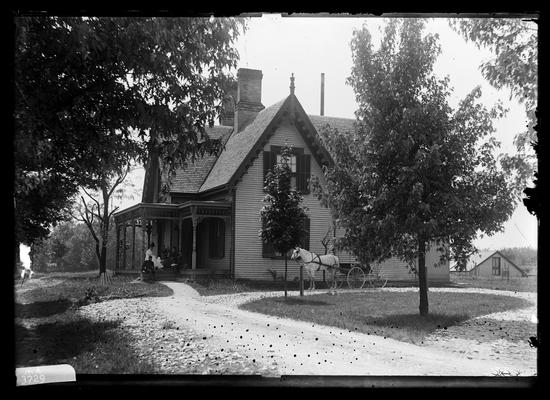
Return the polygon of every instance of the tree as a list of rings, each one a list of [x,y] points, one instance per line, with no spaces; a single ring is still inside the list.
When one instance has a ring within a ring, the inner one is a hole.
[[[260,211],[260,217],[262,225],[259,234],[263,242],[271,243],[276,251],[284,255],[285,267],[285,298],[287,295],[286,283],[287,279],[288,251],[299,245],[307,234],[306,229],[306,221],[307,217],[306,210],[301,204],[303,197],[291,185],[292,172],[289,165],[292,149],[286,145],[282,148],[281,159],[281,164],[277,164],[266,175],[264,190],[266,194],[263,200],[264,205]]]
[[[533,20],[528,20],[517,18],[477,18],[463,19],[449,19],[450,26],[467,40],[474,42],[478,48],[484,47],[490,49],[495,55],[493,59],[483,62],[480,67],[483,75],[491,85],[498,89],[508,89],[510,93],[510,98],[515,97],[520,103],[524,105],[528,121],[527,129],[516,134],[514,141],[518,154],[502,156],[502,165],[508,172],[515,172],[515,188],[520,196],[522,191],[529,197],[532,190],[524,190],[530,180],[535,176],[536,162],[535,158],[529,151],[529,146],[533,145],[534,150],[538,153],[536,132],[537,118],[536,113],[538,93],[538,31]],[[530,212],[537,214],[532,207],[528,207]]]
[[[100,189],[97,193],[91,192],[85,188],[82,188],[83,193],[80,197],[80,201],[77,202],[76,213],[73,214],[73,218],[84,223],[95,241],[95,252],[98,260],[100,276],[103,282],[107,282],[106,270],[107,268],[107,257],[109,238],[110,237],[112,216],[120,207],[113,205],[113,200],[122,198],[125,194],[125,189],[124,185],[127,175],[131,170],[129,165],[122,175],[104,173],[100,185]]]
[[[169,173],[189,159],[220,150],[220,140],[209,140],[204,127],[213,124],[219,114],[232,69],[236,67],[238,54],[232,46],[244,25],[244,20],[231,18],[59,17],[30,16],[15,18],[14,103],[15,212],[16,242],[30,243],[46,235],[51,225],[67,217],[66,210],[80,187],[100,189],[104,173],[122,173],[127,164],[134,161],[144,163],[151,157],[160,157],[163,166]]]
[[[446,102],[449,94],[448,78],[439,79],[432,74],[433,65],[440,51],[436,35],[423,35],[424,22],[419,19],[391,20],[386,26],[379,49],[375,50],[367,27],[355,31],[352,41],[353,67],[348,82],[354,89],[359,106],[355,128],[352,132],[326,131],[322,135],[335,161],[335,167],[325,169],[326,185],[317,194],[334,207],[334,215],[345,230],[341,245],[352,252],[365,264],[397,256],[414,266],[418,274],[420,294],[419,310],[421,315],[428,315],[428,304],[425,253],[433,244],[442,250],[450,247],[449,257],[457,259],[472,250],[478,231],[490,234],[500,230],[513,211],[513,199],[506,176],[498,167],[494,154],[498,143],[490,136],[494,129],[491,122],[501,111],[498,106],[490,111],[477,102],[482,92],[477,87],[461,102],[454,113]]]

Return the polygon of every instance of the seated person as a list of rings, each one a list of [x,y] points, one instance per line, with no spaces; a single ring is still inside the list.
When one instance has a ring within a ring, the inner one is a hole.
[[[144,274],[152,274],[153,279],[154,278],[155,272],[155,268],[153,260],[153,256],[149,256],[149,259],[144,261],[141,272],[142,278],[143,280]]]

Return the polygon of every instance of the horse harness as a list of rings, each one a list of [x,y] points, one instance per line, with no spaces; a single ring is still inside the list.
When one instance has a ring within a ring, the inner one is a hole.
[[[311,254],[315,254],[315,255],[310,262],[309,262],[306,264],[313,263],[318,264],[318,268],[314,271],[319,271],[321,268],[321,266],[324,266],[332,269],[333,265],[325,264],[321,262],[320,257],[320,256],[314,253]],[[318,261],[314,261],[317,257]],[[302,258],[301,255],[300,258]]]

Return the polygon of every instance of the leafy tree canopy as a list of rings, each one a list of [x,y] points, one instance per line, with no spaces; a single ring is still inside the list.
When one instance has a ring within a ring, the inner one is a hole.
[[[432,68],[440,50],[436,35],[423,35],[424,22],[419,19],[390,19],[379,47],[375,50],[370,33],[366,27],[354,32],[352,41],[353,67],[348,83],[354,88],[359,107],[354,131],[324,130],[324,140],[335,160],[335,167],[325,170],[327,184],[323,187],[317,186],[317,194],[335,208],[334,214],[345,231],[342,246],[352,251],[365,263],[382,260],[393,254],[413,264],[423,255],[431,243],[449,244],[454,257],[473,251],[472,242],[480,231],[489,234],[499,231],[513,211],[513,197],[507,177],[499,168],[494,154],[498,144],[491,134],[495,131],[491,122],[503,112],[499,105],[489,110],[477,102],[482,92],[477,86],[453,111],[447,102],[450,91],[447,78],[440,79],[433,75]]]
[[[535,129],[537,122],[536,113],[538,93],[538,30],[534,21],[517,18],[478,18],[462,19],[449,19],[450,26],[459,33],[467,40],[474,42],[478,48],[484,47],[490,49],[494,54],[493,58],[480,64],[480,68],[483,75],[491,85],[498,89],[506,89],[510,91],[510,98],[513,97],[525,106],[527,120],[526,130],[517,133],[514,140],[518,154],[506,155],[502,158],[502,165],[506,170],[515,174],[515,188],[520,194],[533,177],[536,166],[535,156],[529,151],[529,147],[538,141]]]
[[[158,154],[165,169],[172,171],[187,160],[208,152],[219,151],[220,142],[208,138],[204,127],[213,125],[220,110],[227,86],[232,79],[229,72],[236,67],[238,54],[232,46],[245,24],[241,19],[215,18],[173,18],[41,17],[16,17],[15,72],[15,191],[17,240],[28,243],[44,235],[50,225],[61,219],[64,210],[79,186],[97,188],[107,172],[120,172],[133,161],[145,162],[151,153]]]

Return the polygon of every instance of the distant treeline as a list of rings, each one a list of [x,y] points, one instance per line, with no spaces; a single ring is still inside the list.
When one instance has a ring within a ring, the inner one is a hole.
[[[99,268],[96,253],[95,242],[89,230],[83,223],[67,222],[63,222],[53,228],[48,238],[32,246],[30,255],[33,269],[40,272],[57,271],[69,272],[95,270]],[[114,262],[116,252],[115,248],[116,240],[113,228],[108,245],[107,263],[108,261],[108,269]]]
[[[519,267],[536,266],[537,264],[537,250],[530,247],[516,247],[512,248],[504,248],[499,250],[504,256],[514,263]]]

